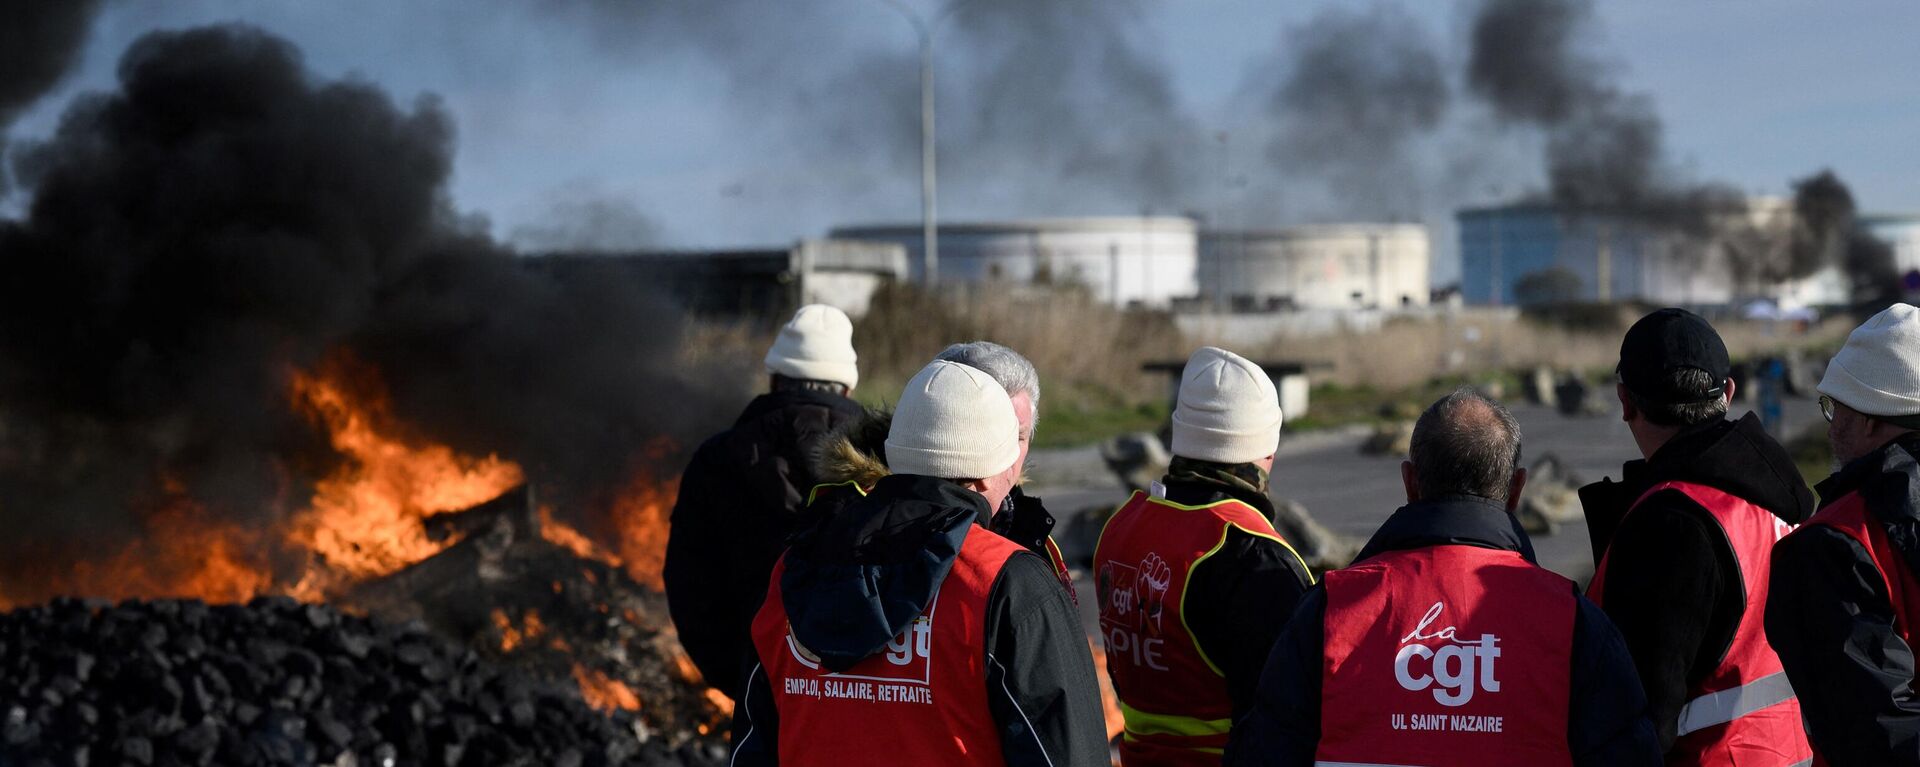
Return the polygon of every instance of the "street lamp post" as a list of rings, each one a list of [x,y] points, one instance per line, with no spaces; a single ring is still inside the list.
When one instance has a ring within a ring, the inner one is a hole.
[[[933,74],[933,40],[941,25],[953,16],[954,12],[969,0],[952,0],[939,8],[930,24],[918,11],[899,0],[881,0],[904,15],[917,34],[920,54],[921,128],[921,186],[923,229],[923,282],[930,286],[938,283],[937,182],[935,89]]]

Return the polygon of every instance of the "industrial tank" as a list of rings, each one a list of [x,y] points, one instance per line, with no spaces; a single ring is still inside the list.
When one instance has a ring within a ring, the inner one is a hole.
[[[1430,243],[1425,227],[1417,224],[1359,224],[1302,225],[1267,231],[1209,231],[1202,236],[1198,276],[1202,298],[1218,308],[1249,310],[1389,308],[1427,304],[1429,297]]]
[[[1117,305],[1167,306],[1175,300],[1197,295],[1198,234],[1194,220],[1182,217],[1147,216],[1066,218],[943,224],[939,225],[939,273],[941,281],[1029,283],[1043,281],[1081,284],[1101,300]],[[916,280],[922,268],[922,228],[916,224],[836,227],[831,238],[896,243],[906,248]]]

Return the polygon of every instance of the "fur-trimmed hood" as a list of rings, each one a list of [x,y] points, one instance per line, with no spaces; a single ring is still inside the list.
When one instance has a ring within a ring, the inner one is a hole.
[[[864,488],[871,488],[881,479],[891,474],[885,460],[885,444],[891,425],[892,411],[867,407],[861,415],[843,423],[820,442],[812,457],[813,474],[821,484],[838,484],[852,481]]]

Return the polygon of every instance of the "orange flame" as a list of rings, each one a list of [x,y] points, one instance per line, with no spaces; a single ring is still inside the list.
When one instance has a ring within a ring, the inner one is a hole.
[[[500,649],[505,652],[511,652],[531,641],[538,639],[545,631],[545,627],[538,613],[530,610],[525,612],[518,627],[503,609],[495,609],[491,615],[494,623],[501,635]]]
[[[580,689],[583,698],[591,707],[604,711],[611,711],[616,709],[637,710],[642,706],[637,695],[625,684],[598,671],[590,670],[575,663],[572,673]]]
[[[33,588],[37,593],[0,587],[0,610],[43,600],[48,594],[80,594],[110,599],[187,597],[219,602],[242,602],[269,590],[273,580],[268,567],[261,559],[258,532],[236,524],[213,520],[204,509],[186,497],[184,485],[168,477],[162,484],[169,497],[144,519],[146,537],[103,559],[76,561],[71,570]]]
[[[618,531],[618,549],[628,574],[637,581],[658,590],[664,588],[662,575],[672,507],[677,496],[679,480],[677,476],[663,478],[656,475],[653,467],[660,465],[675,447],[671,440],[659,437],[646,447],[644,460],[628,482],[625,490],[613,503],[611,512]]]
[[[544,540],[567,549],[580,558],[599,561],[618,567],[621,563],[619,557],[605,551],[586,536],[574,528],[555,518],[551,508],[543,505],[538,510],[541,536]],[[590,570],[584,574],[590,582],[596,578]]]
[[[330,476],[317,483],[311,505],[293,519],[288,539],[315,554],[333,575],[358,579],[388,574],[439,552],[453,542],[429,540],[421,522],[432,514],[463,509],[490,500],[524,480],[520,466],[494,456],[479,458],[462,455],[443,445],[420,442],[404,432],[384,394],[355,396],[376,381],[350,391],[344,365],[330,365],[323,374],[296,373],[291,384],[296,402],[327,427],[333,447],[348,459]],[[306,581],[296,591],[322,591],[327,584]]]

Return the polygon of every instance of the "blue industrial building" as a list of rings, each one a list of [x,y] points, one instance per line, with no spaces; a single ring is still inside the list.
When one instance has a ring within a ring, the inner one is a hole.
[[[1631,218],[1609,213],[1570,213],[1547,203],[1466,209],[1457,213],[1462,300],[1473,305],[1514,305],[1540,299],[1583,301],[1638,301],[1683,305],[1725,304],[1733,299],[1732,281],[1716,249],[1663,236]]]

